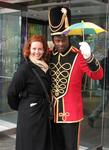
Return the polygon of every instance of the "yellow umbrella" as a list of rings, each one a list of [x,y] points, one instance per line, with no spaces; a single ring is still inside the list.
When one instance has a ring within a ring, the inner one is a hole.
[[[95,24],[94,23],[81,21],[80,23],[76,23],[70,26],[63,31],[64,36],[65,35],[70,35],[68,36],[73,35],[81,35],[82,36],[83,34],[83,42],[84,40],[84,35],[96,34],[101,33],[107,31],[105,30],[99,26]]]

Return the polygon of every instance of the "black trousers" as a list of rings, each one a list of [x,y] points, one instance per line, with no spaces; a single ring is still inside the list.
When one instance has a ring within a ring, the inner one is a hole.
[[[79,123],[54,123],[52,124],[53,134],[53,144],[54,150],[78,150],[79,146],[78,148],[79,144],[78,146],[79,140],[78,142],[79,138],[78,139],[79,135]]]

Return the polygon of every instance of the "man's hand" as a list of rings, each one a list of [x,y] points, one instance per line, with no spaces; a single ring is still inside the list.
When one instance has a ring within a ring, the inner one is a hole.
[[[91,55],[91,48],[87,42],[81,42],[79,43],[80,47],[80,49],[82,56],[83,54],[84,59],[88,59]]]

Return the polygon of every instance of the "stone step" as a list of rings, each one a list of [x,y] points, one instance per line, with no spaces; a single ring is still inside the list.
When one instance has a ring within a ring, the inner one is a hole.
[[[3,132],[9,130],[17,128],[16,127],[16,125],[17,124],[13,123],[6,121],[0,119],[0,132]]]

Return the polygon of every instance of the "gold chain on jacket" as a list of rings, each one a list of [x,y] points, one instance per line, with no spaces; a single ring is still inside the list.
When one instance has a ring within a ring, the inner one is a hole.
[[[55,97],[59,97],[59,96],[64,94],[67,88],[67,85],[70,73],[71,68],[71,64],[69,63],[67,63],[61,64],[59,60],[57,63],[58,64],[52,63],[50,65],[51,69],[52,83],[52,92]]]

